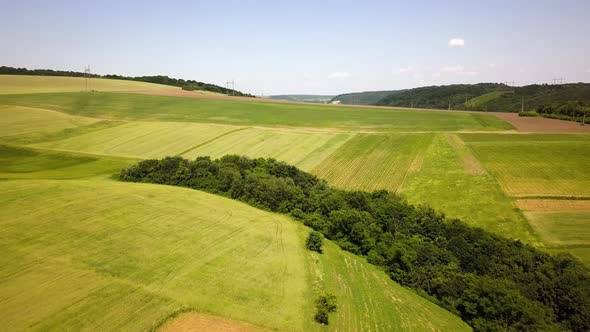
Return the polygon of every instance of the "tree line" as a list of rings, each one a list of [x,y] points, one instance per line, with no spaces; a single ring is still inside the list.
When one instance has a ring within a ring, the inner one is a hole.
[[[0,66],[0,75],[25,75],[48,76],[75,77],[86,77],[112,79],[136,81],[174,86],[190,91],[199,90],[219,93],[236,96],[254,97],[253,95],[242,93],[242,92],[212,84],[191,80],[177,79],[162,75],[148,76],[138,76],[134,77],[111,74],[104,75],[90,74],[73,71],[65,71],[45,69],[35,69],[31,70],[24,68],[17,68],[4,66]]]
[[[353,253],[364,256],[371,263],[381,267],[393,280],[408,287],[459,316],[477,331],[590,331],[590,277],[587,268],[569,254],[551,255],[521,242],[504,238],[478,228],[471,227],[456,219],[450,219],[427,206],[413,206],[396,194],[382,190],[371,192],[341,190],[330,187],[326,182],[285,163],[263,158],[255,159],[231,155],[213,161],[208,157],[200,157],[191,161],[176,157],[141,161],[121,171],[118,178],[123,181],[153,183],[180,186],[206,191],[242,201],[259,208],[275,212],[288,214]]]
[[[586,116],[590,115],[590,104],[577,101],[570,101],[563,103],[554,103],[539,105],[535,110],[531,111],[520,112],[519,116],[526,116],[535,117],[539,116],[556,119],[585,123],[590,120],[590,116],[587,120]]]

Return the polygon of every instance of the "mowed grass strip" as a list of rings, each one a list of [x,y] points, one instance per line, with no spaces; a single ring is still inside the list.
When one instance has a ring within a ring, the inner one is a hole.
[[[92,78],[88,80],[82,77],[63,77],[41,76],[19,75],[0,75],[0,95],[5,94],[49,93],[64,92],[76,92],[89,90],[100,91],[122,91],[145,90],[176,90],[180,88],[175,87],[151,83],[122,80]]]
[[[114,93],[56,93],[52,94],[0,95],[0,104],[48,108],[71,114],[102,118],[130,120],[149,120],[216,123],[251,126],[325,128],[354,131],[378,131],[382,132],[425,131],[497,130],[507,130],[514,129],[511,125],[493,115],[462,112],[423,111],[385,108],[365,108],[357,107],[260,102],[255,100],[198,98],[190,98]]]
[[[7,136],[20,135],[30,133],[43,133],[61,130],[67,128],[71,128],[79,126],[88,125],[100,121],[97,119],[79,116],[74,116],[46,109],[14,106],[0,106],[0,139]]]
[[[0,190],[0,249],[4,253],[0,259],[0,310],[3,314],[3,328],[14,332],[31,328],[70,330],[113,330],[144,331],[181,308],[193,308],[282,330],[303,330],[306,277],[303,252],[303,241],[296,229],[297,224],[284,217],[264,212],[231,200],[193,190],[155,185],[120,183],[109,181],[19,181],[4,181]]]
[[[590,174],[587,169],[590,164],[590,142],[585,135],[541,135],[499,135],[461,134],[460,136],[468,145],[487,170],[491,171],[498,179],[506,192],[510,195],[518,197],[529,196],[590,196]]]
[[[427,147],[432,138],[432,134],[392,134],[388,135],[358,134],[337,150],[328,158],[315,167],[312,172],[337,187],[358,190],[371,190],[386,189],[395,192],[403,182],[407,172],[419,152]]]
[[[233,132],[218,138],[206,144],[200,146],[183,154],[184,158],[193,159],[199,156],[210,156],[215,159],[230,154],[243,155],[254,158],[260,157],[271,158],[287,162],[304,170],[310,170],[348,140],[353,134],[339,133],[311,132],[302,132],[290,130],[271,130],[254,128]]]
[[[512,199],[505,194],[495,178],[488,173],[476,172],[470,172],[465,166],[464,151],[454,146],[445,134],[436,134],[430,145],[424,154],[419,171],[409,173],[401,189],[401,193],[413,204],[427,204],[444,213],[451,218],[459,218],[471,225],[476,226],[506,237],[517,239],[532,244],[539,244],[539,242],[522,214],[515,206]]]
[[[73,137],[58,141],[37,144],[36,146],[49,149],[84,152],[96,154],[140,158],[159,158],[178,154],[191,149],[195,146],[235,130],[241,129],[242,127],[208,124],[163,122],[131,122],[123,125]]]

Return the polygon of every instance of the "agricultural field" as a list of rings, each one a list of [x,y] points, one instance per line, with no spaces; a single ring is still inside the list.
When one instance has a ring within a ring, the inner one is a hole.
[[[540,196],[590,197],[590,174],[587,169],[590,164],[590,135],[509,135],[463,134],[461,136],[484,166],[497,177],[503,188],[509,195],[517,197]]]
[[[252,128],[243,128],[246,130],[237,130],[216,139],[207,144],[202,144],[195,148],[182,154],[184,158],[193,159],[198,156],[210,156],[215,159],[230,154],[244,155],[252,158],[265,157],[270,157],[287,162],[304,170],[309,171],[351,138],[353,134],[345,133],[315,132],[306,132],[290,130],[279,130]]]
[[[12,136],[33,133],[46,133],[68,128],[91,124],[99,121],[98,119],[86,117],[68,115],[60,112],[43,109],[14,106],[0,106],[0,137]]]
[[[178,90],[179,88],[170,86],[150,83],[133,81],[95,78],[87,80],[82,77],[66,77],[44,76],[12,75],[0,75],[0,94],[17,94],[40,93],[77,92],[90,90],[99,91],[124,91],[147,90],[157,91],[158,90]]]
[[[420,158],[419,153],[426,148],[432,139],[432,134],[402,134],[382,135],[358,134],[350,140],[328,158],[321,162],[312,172],[318,176],[325,179],[330,183],[338,187],[359,190],[369,190],[386,189],[395,192],[403,182],[408,170],[415,160]]]
[[[231,126],[190,123],[158,122],[129,122],[122,125],[61,140],[36,144],[39,147],[58,150],[83,152],[95,154],[139,158],[157,158],[185,153],[192,150],[198,146],[219,137],[245,128]]]
[[[63,112],[68,114],[106,119],[153,121],[214,123],[248,126],[287,127],[303,127],[358,131],[400,132],[407,131],[470,131],[479,130],[490,131],[513,130],[511,125],[493,115],[470,113],[431,111],[419,111],[385,108],[372,108],[263,102],[239,99],[191,98],[152,95],[113,93],[56,93],[50,94],[0,95],[0,105],[35,107]]]
[[[33,327],[40,330],[59,328],[63,330],[144,330],[159,326],[176,313],[189,310],[208,313],[272,329],[300,331],[318,330],[320,326],[313,322],[311,309],[314,293],[321,287],[333,292],[346,290],[339,298],[340,311],[331,318],[340,331],[346,325],[350,330],[369,325],[383,331],[402,328],[412,330],[436,329],[443,331],[469,331],[468,327],[456,317],[390,280],[385,274],[357,257],[343,252],[328,242],[324,255],[317,255],[304,250],[304,239],[309,230],[286,217],[261,211],[239,202],[189,189],[143,184],[119,183],[105,177],[73,180],[53,180],[47,176],[36,177],[38,170],[18,168],[25,152],[9,152],[4,161],[13,165],[2,169],[2,175],[29,173],[18,180],[4,180],[0,192],[0,247],[3,253],[0,268],[0,305],[7,330],[18,331]],[[75,155],[60,153],[61,164],[50,159],[51,152],[26,150],[42,163],[56,167],[55,179],[70,173],[67,167],[76,164],[95,168]],[[48,162],[37,157],[47,154]]]

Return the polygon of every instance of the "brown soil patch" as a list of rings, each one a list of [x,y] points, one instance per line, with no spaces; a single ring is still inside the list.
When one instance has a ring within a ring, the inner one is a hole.
[[[193,312],[180,315],[164,324],[158,331],[165,332],[195,332],[199,331],[216,332],[265,332],[272,331],[250,324],[235,320],[226,319],[206,314]]]
[[[516,201],[517,206],[521,209],[526,211],[545,212],[572,211],[590,211],[590,200],[565,200],[543,199],[524,199]]]
[[[490,113],[495,115],[501,119],[510,123],[519,131],[526,132],[541,132],[584,133],[590,133],[590,124],[583,126],[575,122],[537,117],[519,117],[517,113],[512,113],[490,112]]]

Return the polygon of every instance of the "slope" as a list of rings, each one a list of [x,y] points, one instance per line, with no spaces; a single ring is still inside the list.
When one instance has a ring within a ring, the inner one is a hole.
[[[104,179],[78,180],[50,180],[67,174],[73,165],[94,167],[82,158],[61,153],[59,162],[69,167],[57,167],[54,176],[41,176],[46,180],[35,180],[37,169],[29,171],[20,167],[3,169],[3,176],[10,174],[29,179],[3,181],[0,191],[0,249],[5,254],[0,257],[0,309],[3,313],[5,328],[13,331],[58,329],[65,330],[144,330],[156,327],[180,311],[194,310],[284,331],[311,331],[321,329],[312,319],[313,294],[318,285],[338,295],[341,309],[334,317],[330,328],[355,330],[364,327],[384,331],[393,329],[454,331],[470,329],[456,317],[390,280],[385,274],[357,257],[342,252],[334,245],[328,244],[326,253],[318,257],[306,251],[303,244],[308,229],[285,217],[255,209],[239,202],[193,190],[157,185],[122,183]],[[22,153],[9,153],[12,165],[25,160]],[[30,150],[38,155],[36,161],[49,151]]]

